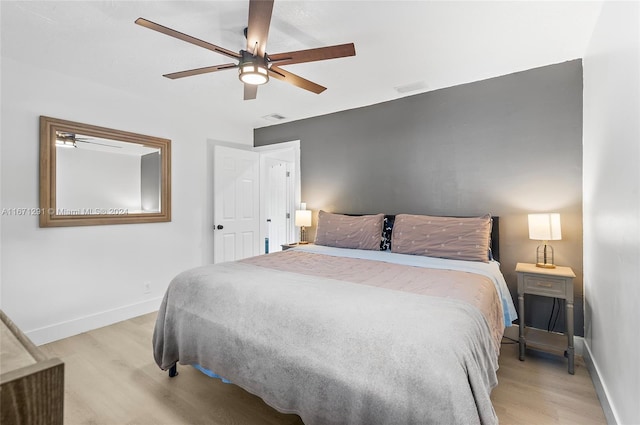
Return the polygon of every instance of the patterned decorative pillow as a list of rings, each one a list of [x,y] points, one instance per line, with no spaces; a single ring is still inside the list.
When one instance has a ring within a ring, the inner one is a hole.
[[[371,250],[380,250],[382,229],[384,214],[357,216],[350,216],[330,213],[320,210],[318,220],[315,244],[320,245],[344,248]]]
[[[392,232],[395,216],[393,215],[385,215],[383,223],[382,235],[381,239],[380,250],[382,251],[391,250],[391,242]]]
[[[407,254],[411,254],[450,259],[487,262],[491,231],[491,218],[489,214],[479,217],[461,218],[428,216],[400,214],[396,216],[392,234],[392,252]]]

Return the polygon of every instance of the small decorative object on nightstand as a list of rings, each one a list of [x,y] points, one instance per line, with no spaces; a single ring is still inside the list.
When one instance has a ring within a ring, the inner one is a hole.
[[[534,264],[522,263],[517,263],[516,270],[518,282],[519,320],[519,358],[522,362],[525,358],[525,349],[529,347],[562,354],[564,350],[568,359],[568,372],[574,375],[574,321],[573,304],[574,300],[573,287],[573,280],[576,276],[570,267],[540,268]],[[566,328],[565,333],[566,337],[556,333],[548,332],[533,328],[526,328],[525,323],[524,300],[525,293],[541,296],[565,299],[565,306]]]

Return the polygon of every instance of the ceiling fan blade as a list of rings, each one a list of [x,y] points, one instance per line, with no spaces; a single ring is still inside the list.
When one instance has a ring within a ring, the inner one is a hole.
[[[91,141],[81,140],[77,139],[76,142],[103,146],[111,148],[120,149],[124,148],[121,146],[117,146],[109,144],[102,143]]]
[[[269,76],[294,85],[317,94],[319,94],[327,88],[320,85],[305,79],[295,74],[288,72],[283,69],[276,66],[272,66],[269,70]]]
[[[240,54],[223,48],[199,39],[180,32],[142,18],[137,18],[135,23],[142,26],[164,34],[181,40],[204,48],[230,57],[236,59],[242,58]]]
[[[347,44],[337,45],[319,48],[274,54],[269,54],[269,60],[273,63],[279,66],[293,64],[308,62],[331,59],[344,57],[355,56],[355,47],[353,43],[349,43]]]
[[[238,66],[237,64],[229,63],[227,64],[219,65],[200,68],[183,71],[173,73],[165,74],[163,76],[170,79],[177,79],[197,75],[214,72],[222,70],[237,68]]]
[[[250,0],[247,33],[247,51],[252,52],[255,56],[264,57],[265,53],[274,0]]]
[[[244,100],[251,100],[256,99],[257,95],[258,86],[257,85],[247,84],[245,82],[244,87]]]

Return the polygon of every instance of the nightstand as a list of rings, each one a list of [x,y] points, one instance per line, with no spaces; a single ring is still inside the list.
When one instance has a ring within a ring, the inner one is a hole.
[[[574,301],[573,280],[576,276],[571,268],[558,266],[552,269],[541,268],[529,263],[517,263],[516,270],[518,282],[519,319],[519,359],[524,362],[525,356],[525,349],[528,347],[561,354],[565,354],[568,359],[568,372],[574,375],[574,320],[573,305]],[[529,294],[554,298],[564,299],[566,323],[565,335],[552,332],[548,332],[533,328],[526,328],[525,321],[524,298],[525,294]]]

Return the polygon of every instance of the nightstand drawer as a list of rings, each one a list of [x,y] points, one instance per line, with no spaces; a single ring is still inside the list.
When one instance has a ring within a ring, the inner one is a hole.
[[[558,279],[550,277],[544,277],[537,275],[536,276],[530,275],[524,275],[524,287],[525,293],[542,295],[565,299],[566,291],[565,279]]]

